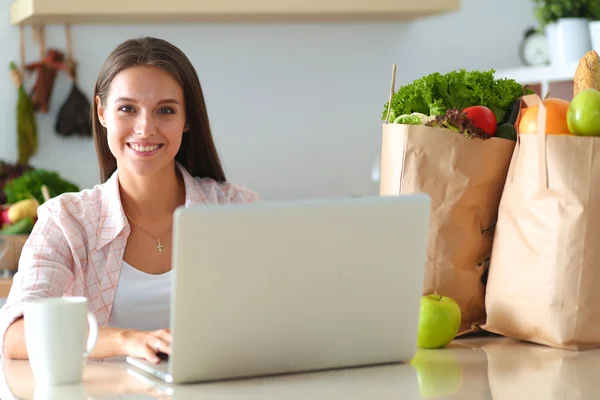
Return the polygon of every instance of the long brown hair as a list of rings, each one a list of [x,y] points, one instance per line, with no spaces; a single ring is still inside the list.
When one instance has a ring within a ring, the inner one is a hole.
[[[116,160],[109,148],[106,129],[100,122],[97,111],[96,96],[99,96],[102,105],[106,105],[106,101],[110,88],[111,82],[118,73],[125,69],[137,66],[155,66],[172,75],[182,87],[184,92],[186,119],[189,129],[183,136],[181,146],[175,158],[183,165],[192,176],[199,177],[208,177],[221,182],[226,180],[222,165],[217,152],[212,135],[203,92],[196,71],[188,58],[179,48],[164,40],[151,37],[145,37],[128,40],[119,45],[108,57],[101,69],[95,86],[91,114],[93,135],[100,166],[101,180],[104,184],[116,170],[117,166]]]

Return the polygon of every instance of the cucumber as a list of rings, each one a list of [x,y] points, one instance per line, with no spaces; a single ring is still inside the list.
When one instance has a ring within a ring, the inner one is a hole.
[[[516,141],[517,139],[517,131],[515,127],[511,124],[507,123],[501,125],[497,128],[495,136],[499,138],[501,138]]]
[[[501,125],[506,123],[511,124],[515,124],[518,118],[519,112],[520,111],[522,98],[520,97],[519,97],[512,102],[507,111],[502,121],[501,120]]]
[[[7,226],[0,230],[0,235],[11,235],[28,234],[32,231],[34,224],[33,218],[26,217],[22,219],[15,223]]]

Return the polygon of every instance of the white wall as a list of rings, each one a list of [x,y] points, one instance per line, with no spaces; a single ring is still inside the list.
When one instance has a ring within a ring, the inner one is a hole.
[[[186,52],[196,67],[205,92],[215,137],[230,180],[248,185],[267,200],[376,194],[378,189],[370,180],[373,161],[379,152],[381,123],[380,116],[388,96],[392,63],[398,63],[397,86],[434,71],[445,72],[456,68],[479,69],[497,69],[519,65],[517,48],[525,29],[534,23],[530,1],[506,0],[502,6],[499,0],[463,0],[461,12],[408,24],[396,23],[145,25],[135,26],[76,26],[72,28],[75,58],[79,61],[79,79],[84,92],[90,96],[100,66],[107,55],[118,43],[132,36],[153,35],[172,41]],[[38,115],[40,151],[32,160],[33,165],[55,170],[83,187],[90,187],[98,182],[98,170],[93,143],[90,139],[60,138],[52,131],[57,111],[70,89],[70,83],[63,73],[56,82],[49,115]],[[12,161],[16,159],[16,91],[9,77],[8,66],[10,60],[18,61],[18,29],[8,24],[9,0],[0,9],[5,16],[0,24],[0,37],[6,47],[0,54],[0,66],[7,72],[0,75],[0,157]],[[64,31],[60,25],[46,28],[46,45],[64,49]],[[38,59],[38,47],[28,40],[27,61]]]

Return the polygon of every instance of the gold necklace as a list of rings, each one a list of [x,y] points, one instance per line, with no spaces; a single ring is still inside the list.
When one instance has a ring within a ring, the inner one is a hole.
[[[123,210],[127,218],[136,226],[150,237],[154,238],[154,236],[139,225],[131,218],[124,208],[123,209]],[[162,254],[163,248],[161,241],[159,236],[158,238],[156,238],[157,242],[157,246],[156,247],[158,251]],[[169,230],[162,235],[160,236],[163,236],[169,233],[172,229],[172,226]]]

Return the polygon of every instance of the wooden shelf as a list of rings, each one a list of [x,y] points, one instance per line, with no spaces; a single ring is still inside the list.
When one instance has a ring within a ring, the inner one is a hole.
[[[0,298],[4,298],[8,297],[12,284],[12,279],[10,278],[0,278]]]
[[[457,11],[460,6],[460,0],[272,0],[172,0],[168,1],[150,0],[106,0],[102,1],[82,0],[13,0],[10,11],[10,20],[12,25],[23,24],[80,24],[171,23],[213,21],[268,21],[272,22],[301,20],[305,21],[334,20],[402,20],[406,21],[449,12]]]

